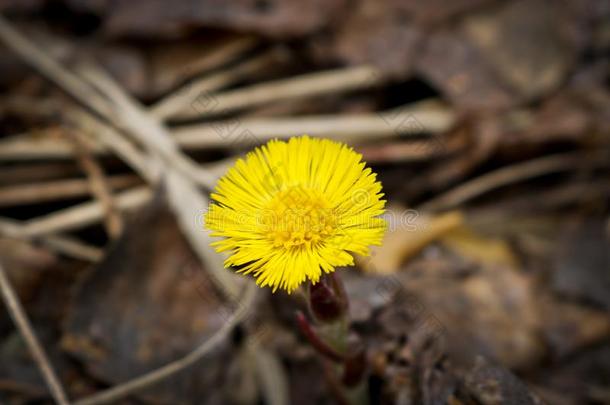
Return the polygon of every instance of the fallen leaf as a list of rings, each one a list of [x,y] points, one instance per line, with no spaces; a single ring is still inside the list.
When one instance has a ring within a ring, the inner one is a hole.
[[[555,251],[553,281],[554,289],[560,293],[573,297],[584,299],[601,306],[606,310],[610,310],[610,248],[610,237],[603,218],[599,217],[578,221],[567,225],[559,238]]]
[[[269,36],[292,36],[308,34],[323,27],[346,3],[342,0],[323,1],[319,0],[304,2],[289,0],[242,0],[230,2],[219,0],[178,0],[173,2],[171,7],[167,7],[167,2],[163,0],[120,0],[109,3],[96,0],[69,0],[70,4],[77,9],[106,14],[103,26],[105,33],[112,36],[169,37],[179,37],[192,32],[199,27],[230,28],[244,32],[256,32]]]
[[[124,382],[184,356],[223,325],[233,311],[230,305],[223,303],[210,280],[179,231],[174,218],[160,201],[155,201],[135,216],[123,235],[110,249],[104,260],[91,270],[77,290],[73,299],[73,310],[67,321],[63,341],[64,348],[80,359],[97,378],[113,384]],[[214,389],[228,368],[227,358],[230,354],[230,347],[226,342],[201,362],[157,384],[141,393],[144,398],[153,398],[170,403],[200,403],[200,398],[206,397],[206,403],[222,403],[222,391]]]
[[[451,231],[442,237],[441,241],[446,246],[461,256],[473,260],[478,263],[485,265],[502,265],[516,269],[518,263],[517,259],[506,241],[498,238],[486,237],[478,234],[474,231],[466,226],[462,226]]]
[[[463,219],[461,213],[454,211],[434,216],[429,216],[412,209],[405,209],[396,206],[388,208],[385,215],[388,220],[388,230],[381,246],[372,247],[370,257],[360,258],[359,262],[365,271],[380,274],[390,274],[398,271],[403,263],[419,252],[425,247],[462,223]]]
[[[519,0],[514,2],[499,3],[497,7],[487,9],[467,16],[463,22],[463,28],[468,37],[472,41],[501,80],[524,99],[529,99],[542,96],[557,88],[571,69],[576,58],[578,38],[575,38],[577,14],[572,13],[563,3],[551,3],[546,0]]]

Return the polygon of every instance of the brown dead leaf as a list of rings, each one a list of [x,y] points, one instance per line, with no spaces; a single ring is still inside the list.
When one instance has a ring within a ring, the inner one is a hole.
[[[457,387],[469,380],[471,393],[487,403],[495,403],[483,398],[490,393],[485,387],[485,381],[495,381],[505,402],[498,403],[523,404],[518,399],[531,396],[528,389],[505,368],[531,367],[544,357],[545,347],[540,335],[541,313],[538,309],[537,286],[532,278],[507,267],[495,266],[459,272],[454,268],[457,264],[454,259],[445,261],[446,271],[442,271],[431,265],[428,271],[423,264],[419,265],[417,273],[408,271],[385,277],[347,277],[347,290],[353,302],[367,302],[376,307],[367,312],[366,328],[377,373],[382,375],[390,396],[411,399],[412,403],[432,404],[449,402],[451,395],[457,401],[466,399]],[[485,363],[496,371],[487,378],[471,369],[474,359],[481,356],[489,360]]]
[[[344,0],[319,0],[303,2],[288,0],[243,0],[228,2],[220,0],[174,0],[170,8],[165,0],[119,0],[111,3],[94,0],[69,0],[73,7],[105,14],[104,31],[111,36],[123,36],[128,35],[148,37],[152,36],[171,37],[182,36],[202,27],[229,28],[245,32],[257,32],[270,36],[291,36],[308,34],[324,26],[336,12],[345,5]]]
[[[372,64],[391,77],[404,78],[412,73],[412,69],[421,55],[421,47],[425,41],[428,29],[432,25],[439,25],[459,14],[494,0],[463,0],[448,2],[444,0],[428,1],[424,2],[412,0],[403,1],[391,0],[358,0],[350,7],[345,9],[341,19],[336,19],[331,26],[313,39],[312,48],[316,57],[322,61],[337,60],[353,64]]]
[[[521,0],[517,1],[501,3],[496,7],[470,15],[463,21],[463,28],[469,38],[502,81],[523,98],[529,99],[543,95],[555,89],[565,78],[576,58],[577,46],[575,14],[566,8],[566,2],[552,2],[545,0]]]
[[[563,300],[555,298],[542,299],[540,305],[544,314],[545,323],[543,323],[544,333],[549,343],[553,357],[559,359],[564,358],[586,348],[599,343],[610,337],[610,319],[607,313]]]
[[[549,391],[562,399],[562,403],[549,400],[548,404],[579,405],[587,403],[596,403],[603,404],[608,403],[607,380],[610,373],[610,347],[607,343],[570,356],[563,362],[541,372],[536,384],[543,385]]]
[[[461,109],[468,110],[490,110],[509,107],[516,102],[515,95],[503,84],[499,82],[492,71],[483,58],[483,54],[460,32],[448,29],[444,29],[431,34],[418,56],[416,63],[416,70],[418,74],[429,81]]]
[[[253,49],[258,43],[254,37],[247,35],[219,35],[207,35],[195,36],[189,41],[177,41],[165,42],[152,47],[150,51],[150,84],[153,94],[161,94],[194,78],[233,61],[239,56]],[[201,41],[205,41],[206,46],[201,46]]]
[[[509,371],[502,367],[494,364],[486,360],[482,357],[478,357],[473,367],[467,371],[464,380],[467,391],[480,403],[484,405],[542,405],[543,403],[536,395],[531,392],[525,384]]]
[[[4,238],[0,238],[0,255],[3,265],[7,269],[8,275],[14,287],[21,297],[26,297],[31,295],[31,287],[42,275],[46,271],[59,264],[59,259],[52,253],[42,248],[36,247],[29,243],[19,240]]]
[[[610,254],[610,236],[603,217],[596,217],[578,221],[568,224],[558,239],[554,264],[555,269],[552,280],[554,289],[560,293],[573,297],[583,299],[596,304],[607,310],[610,309]]]
[[[83,268],[83,264],[63,259],[44,249],[19,240],[0,238],[0,259],[36,333],[60,379],[74,384],[74,393],[80,394],[82,389],[91,386],[89,381],[84,380],[73,363],[59,347],[60,324],[69,309],[69,302],[66,298]],[[15,327],[4,306],[0,304],[0,403],[21,403],[47,398],[48,390],[36,363],[32,359],[28,347]],[[12,402],[8,399],[13,392],[21,399]]]
[[[398,2],[402,8],[412,16],[414,20],[423,24],[439,24],[459,15],[479,8],[488,4],[496,2],[496,0],[455,0],[451,1],[443,0],[429,0],[424,2],[416,0],[402,0]]]
[[[137,215],[123,235],[110,250],[105,259],[88,274],[76,292],[73,302],[74,309],[69,317],[63,340],[64,348],[84,362],[89,370],[98,378],[113,384],[126,381],[183,356],[221,327],[233,310],[221,301],[209,279],[180,233],[173,217],[162,203],[155,202]],[[226,369],[216,362],[226,360],[229,348],[225,345],[207,357],[206,361],[189,368],[188,372],[180,373],[143,392],[143,396],[171,403],[199,403],[198,398],[206,397],[206,403],[219,403],[222,392],[214,388]]]
[[[384,73],[404,78],[410,71],[417,54],[417,47],[422,39],[423,32],[420,28],[409,21],[409,16],[402,7],[400,2],[363,0],[356,3],[340,22],[314,39],[313,46],[314,55],[319,59],[323,60],[327,59],[338,60],[352,64],[371,64],[381,68]]]
[[[419,275],[406,271],[385,279],[371,280],[369,302],[375,303],[383,300],[385,304],[379,312],[380,333],[396,338],[405,337],[414,348],[415,354],[426,336],[441,336],[442,350],[447,352],[457,364],[465,364],[478,355],[483,355],[511,368],[528,367],[544,354],[544,346],[540,336],[541,315],[538,308],[536,287],[533,279],[510,268],[498,266],[484,268],[468,273],[453,271],[454,276],[441,276],[437,268],[426,271],[425,267],[419,266]],[[447,262],[447,274],[451,273],[452,262]]]

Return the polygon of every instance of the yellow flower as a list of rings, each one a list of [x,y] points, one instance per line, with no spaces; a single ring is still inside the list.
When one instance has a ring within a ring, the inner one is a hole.
[[[352,254],[369,255],[369,245],[380,245],[386,228],[386,221],[379,217],[384,211],[380,182],[376,181],[376,174],[361,161],[362,156],[343,144],[325,139],[317,139],[304,136],[284,141],[273,140],[249,153],[245,159],[241,159],[220,179],[212,196],[213,201],[205,217],[206,227],[212,231],[211,236],[223,238],[212,243],[218,252],[230,252],[224,266],[236,266],[240,273],[253,274],[259,286],[271,286],[275,292],[278,288],[291,292],[307,279],[316,284],[323,273],[331,273],[338,266],[355,265]]]

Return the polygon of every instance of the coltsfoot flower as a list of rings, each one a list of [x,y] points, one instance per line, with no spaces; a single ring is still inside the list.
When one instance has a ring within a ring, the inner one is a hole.
[[[369,255],[369,246],[380,244],[386,228],[386,221],[380,217],[384,211],[385,201],[375,174],[361,162],[362,156],[346,145],[335,141],[301,136],[285,141],[273,140],[249,153],[244,159],[239,159],[218,182],[208,211],[205,216],[205,223],[212,236],[223,238],[212,243],[218,252],[228,252],[229,256],[225,262],[225,267],[235,267],[239,273],[252,274],[260,286],[270,286],[275,291],[279,288],[291,292],[305,281],[318,282],[322,274],[333,272],[336,267],[354,265],[354,254]]]

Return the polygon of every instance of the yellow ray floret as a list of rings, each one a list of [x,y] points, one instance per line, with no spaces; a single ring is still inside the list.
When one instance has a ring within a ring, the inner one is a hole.
[[[217,251],[230,253],[224,266],[238,268],[241,273],[254,275],[259,286],[271,286],[275,292],[278,288],[291,292],[307,279],[316,284],[323,273],[331,273],[336,267],[354,265],[353,254],[368,255],[370,245],[380,245],[387,224],[380,216],[384,211],[385,201],[375,174],[361,162],[362,156],[344,144],[325,139],[318,139],[302,136],[285,141],[273,140],[249,153],[235,164],[218,182],[208,211],[205,216],[205,223],[212,236],[222,238],[212,244]]]

